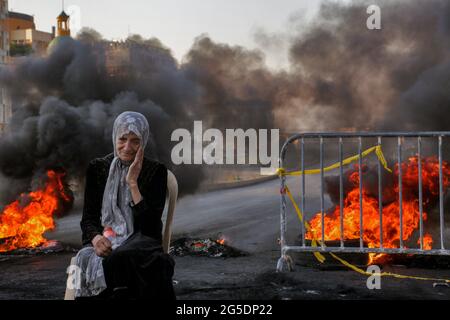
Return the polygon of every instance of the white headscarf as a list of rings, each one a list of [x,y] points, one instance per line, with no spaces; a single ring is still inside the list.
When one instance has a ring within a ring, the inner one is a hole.
[[[126,182],[126,177],[131,163],[125,163],[119,159],[116,149],[116,143],[117,139],[132,132],[140,138],[140,143],[143,150],[149,140],[149,125],[146,119],[142,114],[135,112],[124,112],[117,117],[114,123],[112,136],[114,148],[114,157],[110,166],[109,173],[104,192],[101,213],[101,220],[103,228],[110,227],[114,232],[116,236],[109,238],[112,243],[113,250],[119,246],[134,232],[133,223],[133,216],[129,204],[131,200],[131,193]],[[79,251],[76,257],[76,263],[77,271],[74,276],[75,293],[76,297],[97,295],[106,288],[106,284],[102,262],[103,258],[96,255],[93,247],[89,246],[84,248]]]
[[[148,141],[149,135],[149,125],[146,119],[142,114],[135,112],[124,112],[117,117],[114,123],[112,136],[114,148],[114,158],[110,166],[109,173],[103,196],[102,209],[102,217],[101,221],[103,227],[111,227],[117,236],[113,240],[113,249],[118,246],[133,233],[133,217],[129,204],[131,200],[131,193],[126,182],[129,167],[131,163],[125,163],[119,159],[116,149],[116,143],[117,139],[131,132],[137,135],[140,139],[141,148],[144,149]]]

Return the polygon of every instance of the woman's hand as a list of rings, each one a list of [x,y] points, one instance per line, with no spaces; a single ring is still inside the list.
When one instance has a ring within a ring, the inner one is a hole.
[[[142,166],[144,154],[142,146],[140,146],[136,154],[135,158],[133,162],[130,166],[126,179],[127,184],[130,188],[135,187],[137,187],[137,181],[142,168]]]
[[[109,239],[108,239],[102,235],[98,235],[93,238],[92,242],[96,255],[101,257],[105,257],[112,253],[112,245]]]

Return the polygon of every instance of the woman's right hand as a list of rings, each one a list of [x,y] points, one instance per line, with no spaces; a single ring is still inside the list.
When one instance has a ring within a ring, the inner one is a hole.
[[[108,239],[102,235],[98,235],[93,238],[92,243],[96,254],[101,257],[105,257],[112,253],[112,245],[109,239]]]

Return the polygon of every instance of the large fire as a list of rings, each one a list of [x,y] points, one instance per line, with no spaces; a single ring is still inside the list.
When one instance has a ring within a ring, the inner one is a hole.
[[[21,194],[20,200],[15,201],[6,206],[4,210],[0,215],[0,252],[4,252],[14,250],[20,248],[30,248],[45,244],[47,240],[42,236],[46,231],[51,230],[55,227],[53,216],[62,207],[63,203],[68,203],[72,200],[66,192],[62,180],[65,174],[51,170],[47,170],[47,182],[43,188],[26,194]]]
[[[403,242],[410,240],[415,230],[419,228],[420,219],[418,193],[418,159],[415,155],[402,164],[402,196],[403,218]],[[343,217],[344,231],[343,240],[359,239],[360,233],[359,173],[357,164],[349,173],[348,179],[353,187],[344,199]],[[383,248],[398,248],[400,241],[400,230],[398,174],[398,164],[394,171],[395,178],[392,190],[383,190],[383,192],[394,192],[393,201],[383,204],[382,216],[383,220]],[[369,194],[367,190],[363,188],[362,196],[363,214],[363,240],[369,248],[380,247],[380,233],[378,197]],[[437,157],[429,157],[422,160],[423,206],[423,221],[427,221],[427,210],[431,209],[438,199],[439,195],[439,163]],[[340,208],[338,204],[330,214],[326,214],[324,218],[324,241],[330,241],[340,240]],[[321,215],[319,211],[310,221],[311,231],[306,234],[306,239],[312,239],[314,233],[317,239],[322,239]],[[443,183],[444,191],[449,185],[450,169],[448,163],[443,160]],[[423,247],[426,251],[431,249],[433,240],[431,234],[424,234]],[[369,264],[383,260],[384,254],[369,254]]]

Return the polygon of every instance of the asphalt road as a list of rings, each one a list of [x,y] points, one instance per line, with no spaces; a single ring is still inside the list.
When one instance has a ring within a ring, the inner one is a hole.
[[[280,208],[279,181],[277,179],[245,187],[215,191],[187,196],[179,200],[177,206],[173,224],[173,239],[183,236],[214,237],[223,236],[228,244],[241,250],[252,252],[260,252],[279,248],[277,240],[280,233]],[[46,234],[47,238],[59,240],[69,245],[80,246],[81,233],[79,225],[81,214],[81,204],[77,203],[71,214],[58,220],[56,230]],[[306,200],[307,206],[305,211],[311,211],[307,218],[311,216],[313,211],[311,208],[320,208],[320,203],[318,197],[319,187],[317,179],[311,179],[308,183],[310,195]],[[288,227],[288,239],[293,242],[298,237],[300,230],[298,219],[289,203],[288,204],[289,215],[287,215]],[[294,183],[295,179],[289,179],[293,194],[298,192],[298,183]],[[326,196],[326,205],[330,204]]]
[[[229,245],[250,253],[246,256],[237,258],[175,257],[176,264],[174,280],[178,299],[400,299],[450,299],[450,288],[437,281],[402,280],[391,278],[383,278],[380,290],[369,290],[366,285],[367,278],[342,266],[329,257],[324,265],[319,265],[312,257],[311,253],[294,254],[295,272],[275,273],[277,260],[280,254],[277,242],[279,235],[279,181],[273,180],[250,186],[187,196],[179,201],[174,222],[174,232],[173,239],[186,236],[195,237],[216,237],[220,234],[224,237]],[[76,252],[64,251],[64,252],[43,255],[27,256],[0,255],[0,299],[61,299],[64,294],[66,276],[65,272],[71,258]],[[48,234],[48,238],[57,239],[66,245],[75,249],[79,247],[81,234],[79,228],[81,205],[77,203],[72,214],[58,220],[56,231]],[[409,264],[386,266],[382,270],[406,274],[450,279],[449,261],[439,264],[413,265]],[[312,178],[308,183],[307,212],[313,213],[321,206],[318,197],[319,186],[317,179]],[[289,204],[288,223],[288,243],[296,241],[300,228],[295,214]],[[289,184],[294,194],[298,192],[298,184],[291,178]],[[366,257],[355,256],[355,263],[364,262]],[[329,199],[325,198],[326,207],[330,205]]]

